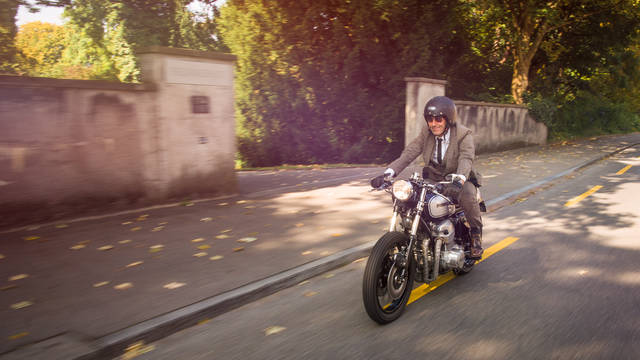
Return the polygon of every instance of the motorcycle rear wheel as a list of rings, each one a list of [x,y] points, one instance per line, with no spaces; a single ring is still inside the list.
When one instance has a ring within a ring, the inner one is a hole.
[[[394,256],[401,251],[401,248],[408,246],[408,239],[405,234],[398,232],[388,232],[381,237],[373,248],[366,265],[363,280],[363,300],[366,311],[370,318],[380,324],[386,324],[395,320],[401,316],[404,311],[412,290],[415,274],[415,262],[410,255],[406,269],[401,268],[394,262]]]

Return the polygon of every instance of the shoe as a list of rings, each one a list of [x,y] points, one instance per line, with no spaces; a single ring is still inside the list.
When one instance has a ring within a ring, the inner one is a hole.
[[[482,257],[483,251],[481,237],[481,231],[474,229],[470,230],[471,245],[470,258],[474,260],[480,260]]]

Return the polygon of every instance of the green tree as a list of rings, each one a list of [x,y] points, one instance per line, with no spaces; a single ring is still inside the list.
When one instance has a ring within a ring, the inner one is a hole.
[[[607,1],[597,0],[556,0],[552,1],[534,0],[509,1],[504,0],[464,0],[467,10],[467,22],[477,35],[475,48],[481,51],[489,59],[493,59],[500,63],[510,63],[512,67],[511,94],[515,103],[522,103],[524,94],[529,87],[532,66],[542,51],[549,59],[558,58],[565,55],[569,49],[587,45],[599,45],[596,51],[609,47],[611,44],[598,44],[601,39],[607,38],[617,44],[629,43],[633,36],[633,27],[626,26],[633,22],[637,27],[639,15],[637,0],[611,0]],[[584,28],[594,29],[601,24],[610,24],[584,37]],[[622,25],[617,21],[624,21]]]
[[[60,25],[38,22],[32,22],[21,26],[16,38],[16,46],[19,54],[17,64],[18,68],[26,75],[38,77],[46,77],[76,79],[100,79],[117,80],[116,64],[107,50],[95,44],[92,39],[71,23]]]
[[[70,18],[71,22],[91,38],[96,46],[104,48],[112,56],[118,73],[116,77],[122,81],[139,81],[139,68],[136,58],[136,51],[142,47],[155,45],[188,48],[204,50],[215,50],[218,43],[211,36],[202,35],[203,31],[212,30],[210,24],[203,25],[195,21],[196,16],[186,8],[194,0],[123,0],[119,1],[103,0],[73,0],[70,5],[65,8],[65,15]],[[206,0],[205,4],[213,8],[214,0]]]
[[[448,62],[461,56],[465,39],[456,31],[458,22],[442,20],[452,18],[457,8],[446,1],[340,0],[324,1],[281,1],[276,8],[266,1],[250,1],[230,0],[221,8],[220,27],[225,43],[237,57],[237,117],[239,124],[239,148],[242,159],[249,165],[270,165],[284,162],[385,161],[397,155],[403,146],[405,76],[447,77]]]
[[[15,20],[20,2],[16,0],[0,0],[0,73],[16,73],[16,58],[17,52],[15,46],[15,37],[17,30],[15,23]]]

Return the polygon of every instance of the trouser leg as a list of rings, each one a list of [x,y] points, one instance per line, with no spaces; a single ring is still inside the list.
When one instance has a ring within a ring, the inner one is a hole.
[[[471,250],[471,259],[480,259],[483,252],[481,241],[482,233],[482,223],[481,214],[477,199],[477,189],[471,182],[465,182],[459,199],[460,205],[464,211],[470,226]]]
[[[463,185],[462,191],[459,198],[459,203],[465,213],[467,219],[472,229],[482,229],[482,223],[481,212],[478,204],[477,197],[477,189],[471,182],[467,181]]]

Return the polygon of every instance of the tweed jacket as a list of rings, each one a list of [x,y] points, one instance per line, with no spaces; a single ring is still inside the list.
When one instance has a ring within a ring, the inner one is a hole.
[[[429,178],[436,181],[442,181],[446,175],[454,173],[463,175],[468,179],[475,179],[476,185],[482,185],[482,176],[473,168],[473,162],[475,155],[475,148],[472,131],[459,123],[450,128],[450,143],[443,157],[443,163],[440,165],[433,164],[431,161],[436,141],[435,137],[426,126],[422,128],[421,134],[406,147],[399,158],[391,163],[388,167],[394,170],[395,174],[399,174],[403,170],[415,159],[422,153],[425,166],[429,172]]]

